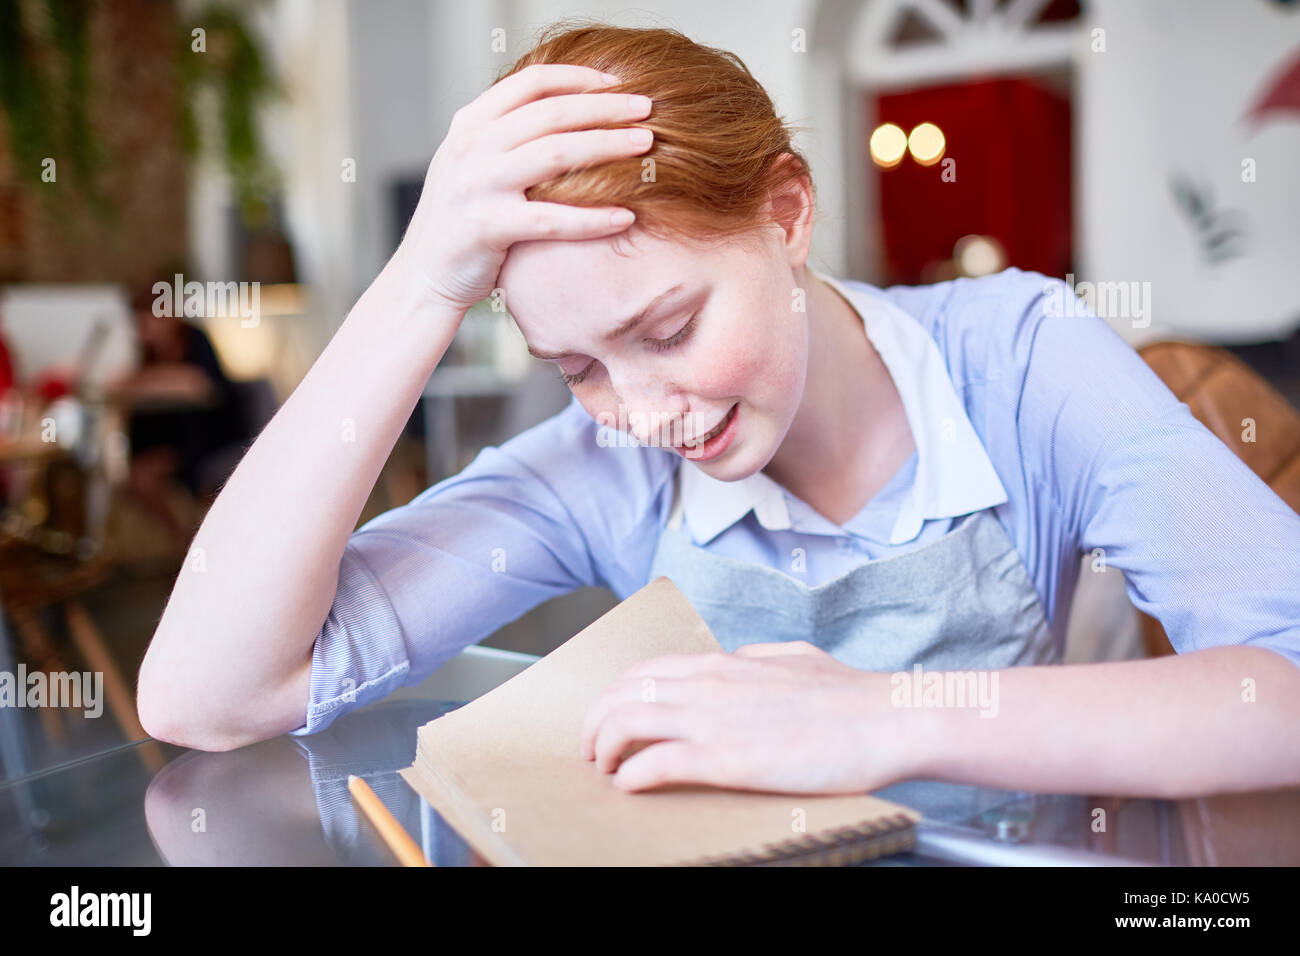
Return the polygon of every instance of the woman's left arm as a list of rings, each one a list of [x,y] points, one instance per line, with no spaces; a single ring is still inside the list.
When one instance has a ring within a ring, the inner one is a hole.
[[[855,670],[806,642],[743,645],[735,653],[656,658],[631,667],[589,710],[581,734],[581,752],[624,789],[641,790],[678,783],[802,793],[860,793],[910,779],[938,780],[1025,791],[1175,798],[1201,794],[1300,786],[1300,667],[1263,647],[1220,647],[1146,660],[966,672],[880,673]],[[944,689],[953,676],[965,690]],[[629,748],[648,745],[624,759]]]
[[[1084,306],[1056,315],[1046,304],[1074,293],[1064,282],[1027,274],[1009,283],[1004,310],[1024,316],[1019,325],[1029,333],[1016,422],[1028,476],[1039,490],[1038,497],[1092,562],[1093,570],[1122,571],[1133,605],[1161,622],[1177,654],[1159,659],[1077,666],[1017,668],[1000,672],[1001,719],[980,723],[940,718],[944,742],[933,770],[942,777],[1011,785],[1014,789],[1170,796],[1300,784],[1300,518],[1229,448],[1196,419],[1131,348]],[[1260,420],[1240,422],[1242,441],[1289,442],[1259,410]]]
[[[971,710],[928,708],[918,710],[912,727],[917,739],[915,777],[956,781],[1013,790],[1175,798],[1212,793],[1300,786],[1300,669],[1280,654],[1260,647],[1222,646],[1152,659],[1091,664],[1014,668],[998,671],[997,718],[985,720]]]

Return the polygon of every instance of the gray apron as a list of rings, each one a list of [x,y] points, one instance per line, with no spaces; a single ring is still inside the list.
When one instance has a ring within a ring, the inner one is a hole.
[[[855,669],[889,672],[911,671],[918,662],[924,670],[985,670],[1060,662],[1063,650],[1056,646],[1032,580],[1014,546],[991,508],[957,519],[952,530],[935,541],[894,556],[872,560],[813,588],[778,570],[715,554],[695,545],[684,525],[680,478],[682,462],[675,477],[674,502],[651,564],[650,579],[666,575],[685,594],[728,653],[748,643],[805,640]],[[961,820],[1009,798],[1008,792],[948,784],[905,783],[878,792],[880,796],[911,806],[933,819]]]

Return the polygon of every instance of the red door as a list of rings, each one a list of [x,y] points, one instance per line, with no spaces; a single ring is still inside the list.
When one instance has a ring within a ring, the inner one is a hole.
[[[1034,78],[1014,77],[962,83],[881,95],[877,99],[875,124],[894,123],[907,133],[923,122],[935,123],[947,139],[942,160],[924,167],[907,154],[894,169],[878,169],[886,284],[928,282],[945,276],[939,265],[952,258],[956,240],[969,234],[993,236],[1007,252],[1007,264],[1061,278],[1072,270],[1071,172],[1071,116],[1069,99]]]

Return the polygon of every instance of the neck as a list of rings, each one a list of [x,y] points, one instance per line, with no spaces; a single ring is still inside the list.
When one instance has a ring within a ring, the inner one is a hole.
[[[883,486],[914,451],[913,437],[894,381],[866,334],[863,321],[851,305],[804,266],[800,284],[807,290],[809,339],[808,368],[802,400],[783,443],[764,470],[773,479],[838,525],[855,515]]]

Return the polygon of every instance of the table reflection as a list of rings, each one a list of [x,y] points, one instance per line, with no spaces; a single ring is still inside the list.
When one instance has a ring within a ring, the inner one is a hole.
[[[413,763],[418,727],[461,705],[458,701],[399,700],[368,707],[339,719],[321,733],[303,737],[284,736],[224,754],[189,751],[163,769],[149,786],[144,798],[149,831],[163,861],[173,865],[393,865],[395,859],[349,794],[347,776],[361,776],[437,866],[470,865],[478,861],[463,840],[396,773]]]

